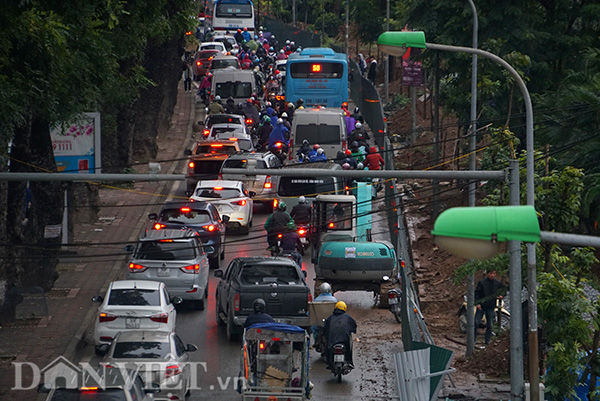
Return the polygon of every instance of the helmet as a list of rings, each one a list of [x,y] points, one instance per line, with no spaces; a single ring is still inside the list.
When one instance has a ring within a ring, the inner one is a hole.
[[[346,149],[345,151],[345,155],[347,156],[351,156],[352,153],[350,149]]]
[[[351,169],[351,167],[349,163],[343,163],[342,165],[342,169],[347,170]]]
[[[288,116],[286,112],[283,112],[281,115],[282,118],[287,118]]]
[[[302,98],[299,98],[296,103],[299,105],[302,105],[304,102]]]
[[[237,29],[237,32],[240,33],[241,33],[241,29]]]
[[[375,153],[377,152],[377,148],[375,146],[371,146],[369,150],[370,153]]]
[[[248,98],[246,102],[248,103],[252,103],[253,101],[252,97],[251,99],[250,97],[249,100]]]
[[[295,42],[293,41],[290,42],[291,45],[295,45]]]
[[[313,146],[313,150],[316,150],[320,148],[319,144],[314,144]]]
[[[247,31],[249,29],[246,27],[244,27],[244,31]]]
[[[253,301],[253,308],[254,312],[259,313],[264,313],[266,305],[265,301],[261,298],[258,298]],[[336,306],[337,308],[337,303]]]
[[[338,301],[335,306],[335,309],[337,309],[341,310],[345,312],[347,310],[347,306],[345,302],[341,301]]]
[[[294,109],[295,107],[293,103],[289,102],[287,105],[288,108],[290,109]]]
[[[359,109],[360,108],[356,107],[355,106],[354,113],[359,113]]]
[[[296,231],[297,229],[296,225],[295,224],[293,221],[289,221],[286,226],[287,229],[291,231]]]
[[[286,52],[282,49],[280,51],[280,53],[284,54],[282,53]]]
[[[319,154],[319,155],[324,153],[324,150],[322,148],[318,148],[317,150],[317,154]]]
[[[351,148],[358,148],[358,143],[357,141],[353,141],[351,145]]]
[[[363,125],[359,122],[356,122],[355,127],[355,128],[360,129],[362,126]]]
[[[217,101],[220,101],[221,99],[222,98],[218,95],[216,95],[214,99]]]
[[[285,203],[286,202],[280,201],[278,204],[277,208],[280,210],[285,211],[287,207]]]
[[[268,107],[271,107],[272,106],[271,102],[267,101],[265,105]]]
[[[348,103],[347,102],[343,102],[341,108],[347,108],[348,107]]]
[[[320,292],[323,293],[331,293],[332,291],[332,289],[329,283],[323,282],[319,287]]]
[[[277,124],[283,124],[283,119],[282,118],[278,118],[277,120]]]
[[[208,72],[207,75],[208,77],[212,77],[214,75],[210,72]]]
[[[304,144],[302,145],[308,145],[309,143],[310,142],[306,139],[304,139],[302,143]]]
[[[270,123],[271,118],[267,115],[264,115],[263,117],[263,121],[267,122],[268,120]]]
[[[357,165],[357,170],[361,170],[365,168],[364,167],[363,163],[359,162]]]
[[[306,203],[306,199],[305,196],[301,196],[298,198],[298,202],[301,204],[302,204]]]
[[[290,44],[290,41],[288,40],[286,40],[286,44]]]
[[[274,39],[275,39],[275,35],[271,35],[271,38]]]

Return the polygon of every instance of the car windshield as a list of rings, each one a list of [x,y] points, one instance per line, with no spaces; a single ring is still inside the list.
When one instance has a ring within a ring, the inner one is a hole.
[[[120,342],[116,343],[112,357],[120,359],[133,359],[137,358],[152,359],[165,359],[170,352],[170,347],[168,342],[157,342],[139,341],[137,342]]]
[[[252,93],[252,86],[251,82],[220,82],[216,84],[215,95],[219,95],[223,100],[229,97],[238,98],[242,98],[246,99],[251,97]]]
[[[202,50],[208,50],[212,49],[215,50],[222,51],[224,46],[222,43],[216,44],[216,43],[214,44],[210,44],[202,45]]]
[[[240,190],[233,188],[223,188],[219,189],[219,187],[202,187],[196,189],[195,194],[196,196],[201,197],[216,199],[225,199],[236,198],[242,196]]]
[[[198,59],[207,59],[214,56],[220,52],[216,51],[210,50],[208,51],[202,51],[198,53],[197,58]]]
[[[240,117],[226,114],[219,114],[215,115],[210,115],[206,125],[208,129],[209,128],[213,126],[212,125],[216,124],[229,123],[240,125],[242,125],[242,122]]]
[[[235,159],[229,159],[224,162],[223,168],[244,168],[253,167],[259,169],[266,169],[267,167],[265,161],[261,160],[236,159]]]
[[[99,388],[98,390],[88,391],[84,391],[77,389],[56,389],[50,401],[126,401],[127,399],[123,389],[104,389]]]
[[[211,218],[209,212],[204,210],[196,210],[182,211],[178,208],[176,209],[166,209],[162,211],[160,217],[160,221],[164,222],[173,223],[178,223],[183,225],[192,224],[202,224],[211,222]],[[220,168],[221,163],[219,163]]]
[[[266,264],[260,265],[248,265],[243,267],[241,275],[241,280],[243,284],[265,284],[269,283],[288,284],[290,285],[295,284],[300,284],[301,280],[295,267],[287,265],[276,265]]]
[[[236,132],[232,133],[221,133],[217,135],[215,139],[220,140],[226,140],[232,138],[237,142],[240,149],[246,151],[252,151],[254,148],[251,140],[246,137],[248,136],[240,132]]]
[[[340,144],[340,126],[323,124],[315,125],[317,124],[308,124],[306,125],[296,125],[296,143],[302,143],[306,139],[309,143],[330,144]]]
[[[336,189],[334,179],[333,177],[321,177],[317,178],[299,177],[280,177],[278,188],[278,195],[287,197],[308,196],[314,197],[319,194],[335,194]]]
[[[168,261],[169,260],[186,260],[195,259],[196,256],[194,248],[189,241],[157,240],[159,241],[147,241],[141,242],[139,247],[134,257],[135,259],[154,260]]]
[[[130,288],[126,289],[112,289],[109,296],[108,305],[117,306],[160,306],[160,294],[158,290],[150,289],[145,289]]]
[[[211,65],[211,69],[220,69],[229,67],[233,67],[237,68],[239,67],[238,63],[236,59],[213,59]]]
[[[236,126],[213,126],[212,129],[211,135],[212,137],[216,137],[220,134],[235,134],[233,133],[241,134],[242,132],[240,127]]]
[[[210,144],[206,144],[198,145],[195,151],[195,154],[213,153],[228,154],[232,154],[237,152],[236,146],[232,144],[226,144],[220,143],[214,144]]]

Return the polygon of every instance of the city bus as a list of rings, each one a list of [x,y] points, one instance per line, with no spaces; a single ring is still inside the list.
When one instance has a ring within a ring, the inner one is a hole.
[[[254,36],[255,26],[254,20],[255,16],[253,4],[251,0],[207,0],[205,10],[206,26],[212,28],[216,31],[229,31],[233,35],[239,29],[247,28],[250,33]]]
[[[331,48],[307,48],[298,53],[290,54],[287,61],[286,74],[285,101],[294,103],[301,98],[306,106],[340,107],[342,103],[348,101],[348,70],[347,55],[339,53],[335,53]]]

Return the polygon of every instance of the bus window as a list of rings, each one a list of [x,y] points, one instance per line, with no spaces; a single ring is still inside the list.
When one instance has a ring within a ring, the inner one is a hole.
[[[252,17],[252,4],[230,4],[226,3],[224,4],[218,4],[215,13],[215,17],[224,18],[234,17],[243,18],[248,18]]]
[[[330,78],[337,79],[342,77],[344,72],[344,65],[341,63],[326,62],[318,61],[307,61],[302,63],[295,63],[290,65],[290,73],[293,78]]]
[[[282,176],[279,181],[278,190],[278,195],[284,197],[291,197],[306,196],[313,197],[320,194],[336,194],[336,189],[334,177],[305,178],[307,177],[286,177]]]
[[[332,144],[336,144],[340,143],[340,126],[324,124],[315,125],[308,124],[310,125],[297,125],[296,130],[295,139],[296,143],[301,143],[305,138],[309,143]]]

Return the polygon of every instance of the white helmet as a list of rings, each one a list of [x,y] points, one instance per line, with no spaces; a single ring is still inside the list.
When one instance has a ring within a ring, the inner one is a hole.
[[[355,128],[360,129],[362,126],[363,125],[359,122],[356,122],[355,127]]]
[[[286,40],[286,44],[290,44],[290,41],[288,40]]]
[[[306,199],[305,196],[301,196],[298,198],[298,202],[301,204],[302,204],[306,203]]]
[[[332,289],[329,283],[323,282],[319,287],[320,292],[323,293],[332,293]]]
[[[319,154],[319,155],[324,153],[324,150],[322,148],[318,148],[317,150],[317,154]]]
[[[282,48],[280,51],[281,55],[282,54],[285,52]]]
[[[281,115],[282,118],[287,118],[288,116],[289,115],[285,112],[284,111]]]
[[[220,95],[216,95],[214,99],[217,101],[221,100],[221,99]]]
[[[282,118],[278,118],[277,120],[277,124],[283,124],[283,119]]]

